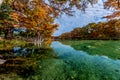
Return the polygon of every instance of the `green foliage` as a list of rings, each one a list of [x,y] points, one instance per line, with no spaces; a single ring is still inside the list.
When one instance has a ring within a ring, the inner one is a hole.
[[[8,50],[16,46],[24,46],[28,43],[26,41],[22,40],[16,40],[18,39],[10,40],[6,40],[2,39],[4,40],[0,40],[0,50]]]

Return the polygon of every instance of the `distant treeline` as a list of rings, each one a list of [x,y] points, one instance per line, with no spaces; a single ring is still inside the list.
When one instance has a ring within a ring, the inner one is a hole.
[[[107,22],[100,22],[96,24],[97,23],[91,23],[85,26],[80,28],[81,27],[77,28],[76,28],[70,32],[64,33],[57,38],[62,39],[71,39],[75,40],[84,39],[101,39],[105,40],[110,39],[120,39],[120,20],[111,20]]]

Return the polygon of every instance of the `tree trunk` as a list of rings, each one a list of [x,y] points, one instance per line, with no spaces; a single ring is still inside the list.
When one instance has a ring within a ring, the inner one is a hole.
[[[118,0],[118,8],[120,8],[120,0]]]
[[[13,39],[13,28],[12,27],[8,27],[5,32],[5,39]]]
[[[42,43],[44,42],[44,39],[40,33],[39,31],[37,34],[37,38],[35,40],[34,44],[38,46],[38,47],[42,47]]]

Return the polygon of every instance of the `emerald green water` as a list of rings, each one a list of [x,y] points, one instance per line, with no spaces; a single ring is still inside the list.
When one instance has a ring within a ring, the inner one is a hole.
[[[0,79],[3,80],[120,80],[120,60],[118,59],[110,58],[109,56],[105,55],[98,55],[100,54],[91,55],[86,52],[83,51],[85,50],[75,50],[74,48],[67,44],[68,45],[65,45],[57,41],[51,44],[51,49],[42,49],[36,48],[32,45],[29,45],[29,47],[14,47],[13,49],[9,50],[0,51]]]

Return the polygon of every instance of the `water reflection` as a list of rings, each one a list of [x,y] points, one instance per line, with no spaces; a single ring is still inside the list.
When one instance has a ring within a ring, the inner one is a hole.
[[[85,52],[81,51],[78,51],[69,46],[64,45],[59,42],[53,42],[50,49],[44,49],[35,47],[37,46],[32,46],[18,47],[14,47],[13,49],[6,51],[0,51],[1,58],[0,60],[0,64],[2,60],[5,60],[5,62],[1,64],[0,65],[0,79],[18,80],[120,80],[120,60],[115,60],[111,59],[106,56],[102,56],[96,55],[95,56],[89,55]]]
[[[21,80],[25,79],[26,80],[26,79],[31,80],[33,76],[35,76],[39,69],[39,66],[41,66],[42,62],[43,59],[56,58],[57,58],[52,49],[51,48],[47,49],[38,48],[37,46],[35,49],[35,46],[28,46],[30,47],[24,46],[26,47],[14,47],[13,49],[5,50],[0,50],[1,59],[0,60],[0,79],[5,79],[16,80],[21,79],[19,80],[23,79]]]

